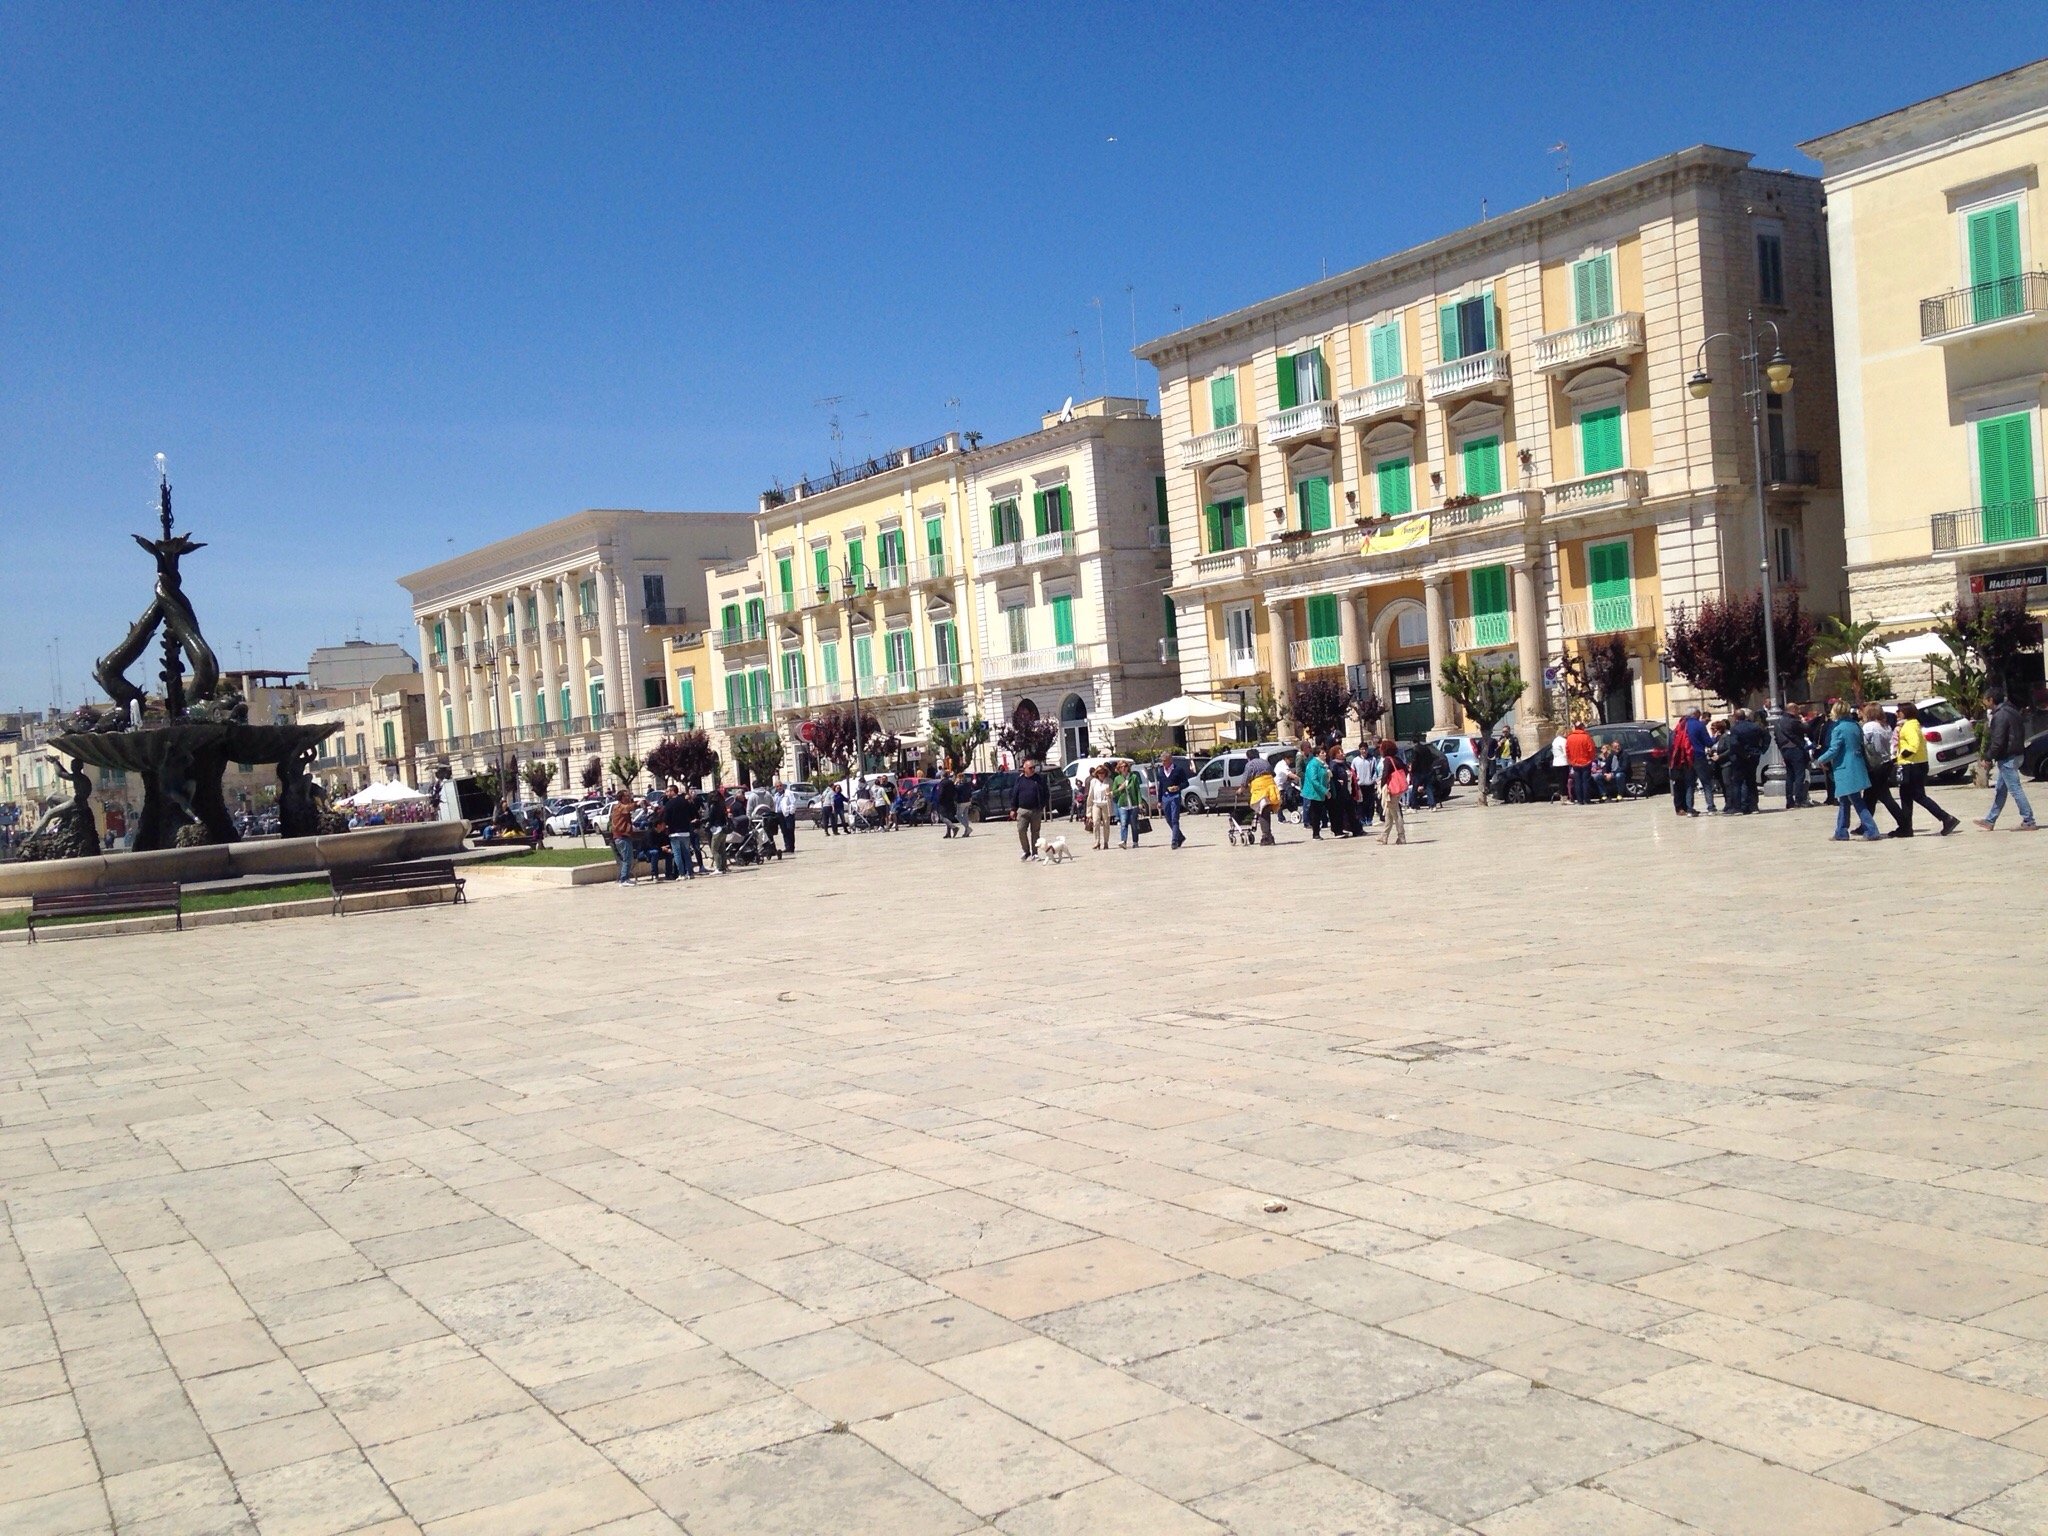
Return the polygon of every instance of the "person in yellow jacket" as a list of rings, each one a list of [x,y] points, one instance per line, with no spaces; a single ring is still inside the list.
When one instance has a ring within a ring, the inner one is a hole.
[[[1924,807],[1940,824],[1942,837],[1953,833],[1961,823],[1943,810],[1925,793],[1931,765],[1924,730],[1918,719],[1916,705],[1903,701],[1898,707],[1899,722],[1895,739],[1895,750],[1898,767],[1900,814],[1896,836],[1907,837],[1914,835],[1912,816],[1916,804]]]
[[[1274,775],[1262,757],[1252,759],[1252,773],[1248,785],[1248,802],[1253,814],[1259,835],[1258,840],[1261,845],[1273,845],[1272,820],[1281,805],[1281,793]]]

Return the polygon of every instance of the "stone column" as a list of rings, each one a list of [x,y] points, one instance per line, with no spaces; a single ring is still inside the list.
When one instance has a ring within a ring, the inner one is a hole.
[[[1511,571],[1518,663],[1525,685],[1517,707],[1518,725],[1524,737],[1524,750],[1534,750],[1536,745],[1532,734],[1538,713],[1543,705],[1542,676],[1544,665],[1543,627],[1534,562],[1525,558],[1512,563]]]
[[[1459,723],[1459,711],[1442,689],[1440,679],[1443,662],[1450,653],[1448,626],[1448,578],[1440,575],[1428,578],[1425,583],[1425,609],[1430,677],[1435,727],[1440,730],[1456,729]]]
[[[620,641],[613,576],[609,564],[601,558],[595,569],[600,646],[606,714],[619,714],[622,720],[629,720],[633,702],[627,690],[620,657]]]
[[[1356,593],[1338,593],[1338,611],[1340,627],[1340,661],[1345,669],[1345,686],[1349,686],[1351,675],[1350,669],[1365,662],[1364,636],[1367,632],[1364,628],[1364,618],[1361,609],[1365,601],[1365,593],[1361,591]],[[1351,730],[1348,716],[1345,731]]]
[[[1292,704],[1292,621],[1287,606],[1281,602],[1268,605],[1269,635],[1272,657],[1270,670],[1273,691],[1284,713]]]
[[[560,670],[556,661],[555,642],[549,635],[548,628],[551,623],[563,621],[566,635],[567,629],[558,578],[535,584],[535,594],[538,612],[541,682],[547,720],[559,724],[561,718],[560,695]],[[554,620],[549,617],[551,599],[555,614]]]
[[[416,627],[421,643],[421,668],[428,712],[426,736],[430,741],[443,735],[445,727],[440,699],[441,679],[445,679],[446,669],[438,664],[432,644],[432,622],[429,616],[416,616]]]
[[[450,633],[450,645],[463,649],[463,660],[451,664],[447,685],[454,714],[456,741],[449,746],[452,753],[467,746],[466,739],[473,729],[471,723],[467,612],[463,609],[444,610],[442,619]]]

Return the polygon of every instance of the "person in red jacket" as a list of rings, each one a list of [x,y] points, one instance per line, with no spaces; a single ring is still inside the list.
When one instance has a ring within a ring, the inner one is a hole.
[[[1693,804],[1695,791],[1695,764],[1691,740],[1682,719],[1672,730],[1668,761],[1670,786],[1675,812],[1680,816],[1696,817],[1698,813]]]
[[[1569,770],[1570,796],[1573,803],[1584,805],[1591,802],[1592,782],[1591,768],[1596,756],[1596,746],[1589,732],[1583,724],[1574,724],[1566,739],[1566,759]]]

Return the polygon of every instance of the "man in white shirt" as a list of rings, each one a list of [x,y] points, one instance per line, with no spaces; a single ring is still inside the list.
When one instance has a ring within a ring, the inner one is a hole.
[[[1273,769],[1276,790],[1281,798],[1277,814],[1278,819],[1285,821],[1287,808],[1292,797],[1291,791],[1294,785],[1296,774],[1291,760],[1283,757],[1274,762]]]
[[[774,786],[774,808],[779,824],[785,853],[793,854],[796,822],[797,800],[794,786],[786,784],[778,778]]]

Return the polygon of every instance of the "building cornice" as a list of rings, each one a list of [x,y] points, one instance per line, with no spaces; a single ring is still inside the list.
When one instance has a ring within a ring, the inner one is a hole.
[[[617,533],[638,527],[674,525],[674,519],[731,519],[737,530],[752,522],[752,514],[741,511],[651,511],[635,509],[588,509],[499,540],[396,579],[412,595],[415,606],[462,593],[490,577],[501,577],[506,569],[548,564],[585,550],[595,551],[609,545]]]
[[[1134,355],[1154,366],[1298,322],[1310,321],[1336,306],[1385,297],[1385,291],[1450,266],[1466,266],[1499,251],[1511,251],[1548,232],[1688,187],[1708,184],[1751,169],[1751,156],[1745,152],[1700,144],[1325,279],[1141,344]],[[1785,172],[1755,172],[1809,182],[1815,179]],[[1363,306],[1366,313],[1385,306],[1376,302]]]
[[[2048,110],[2048,60],[2038,60],[1811,139],[1797,148],[1823,164],[1829,182],[1934,149],[1946,150],[1960,140]]]

